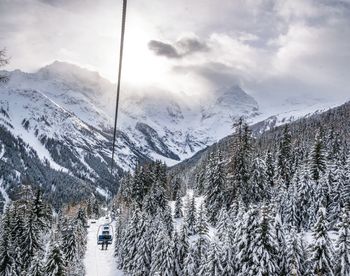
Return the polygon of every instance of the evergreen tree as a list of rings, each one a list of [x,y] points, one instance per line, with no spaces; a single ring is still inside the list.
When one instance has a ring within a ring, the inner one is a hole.
[[[299,206],[300,202],[299,193],[298,187],[300,182],[300,177],[299,172],[296,172],[294,176],[293,177],[292,181],[287,193],[286,204],[285,209],[283,213],[284,219],[284,221],[289,228],[294,227],[300,228],[301,222],[301,206]]]
[[[182,200],[180,196],[178,195],[176,199],[175,205],[175,209],[174,218],[181,218],[183,217],[182,204]]]
[[[237,197],[241,198],[247,205],[250,200],[247,194],[248,183],[250,176],[249,174],[250,170],[252,151],[253,148],[252,143],[252,138],[251,131],[248,125],[242,117],[233,125],[235,132],[235,137],[232,150],[233,157],[231,162],[232,174],[232,180],[229,184],[227,194],[228,194],[227,201],[227,205],[230,206]]]
[[[286,253],[287,251],[286,260],[286,275],[301,276],[306,275],[307,269],[307,262],[306,264],[307,258],[306,253],[302,238],[298,234],[295,227],[293,228],[292,228],[291,232],[287,240],[287,244]]]
[[[11,221],[9,209],[7,209],[4,216],[4,219],[0,225],[1,226],[0,237],[0,275],[3,276],[17,276],[15,265],[15,260],[13,257],[12,247],[11,242]]]
[[[202,264],[205,262],[207,255],[207,249],[208,249],[210,245],[208,233],[209,229],[206,217],[206,213],[203,204],[201,204],[199,209],[197,222],[196,231],[198,235],[198,238],[195,243],[195,249],[196,257],[200,264]]]
[[[185,267],[185,261],[186,257],[189,253],[189,249],[190,245],[189,245],[187,229],[185,225],[184,224],[181,230],[180,235],[176,235],[174,239],[175,252],[177,275],[183,275]]]
[[[43,269],[42,262],[37,256],[33,258],[29,271],[28,275],[31,276],[43,276],[45,275]]]
[[[139,227],[139,232],[141,237],[139,238],[137,247],[138,249],[135,256],[135,262],[136,262],[135,266],[133,270],[133,275],[149,275],[149,274],[151,267],[151,255],[152,253],[150,237],[151,227],[147,218],[143,215],[138,227]]]
[[[278,266],[278,253],[279,253],[277,241],[272,221],[268,207],[264,205],[261,208],[261,214],[260,221],[255,233],[251,233],[255,236],[252,245],[251,243],[252,248],[250,250],[250,258],[252,262],[252,266],[247,266],[244,271],[245,275],[282,275]]]
[[[171,199],[173,201],[174,201],[179,197],[181,196],[181,183],[179,178],[176,178],[175,180],[172,188],[173,188]]]
[[[341,221],[338,226],[339,231],[338,232],[338,239],[336,245],[335,271],[335,274],[340,276],[343,275],[350,275],[350,227],[349,222],[350,224],[348,211],[344,209],[342,213],[341,220]]]
[[[310,260],[311,272],[314,275],[333,275],[333,250],[331,241],[329,237],[327,226],[326,213],[324,208],[320,208],[318,214],[317,221],[313,229],[313,233],[314,243],[311,245],[310,250],[311,256]]]
[[[224,196],[225,188],[225,182],[223,164],[220,153],[220,151],[216,157],[212,152],[207,171],[207,175],[206,179],[207,183],[207,188],[205,200],[205,206],[208,212],[208,218],[209,220],[214,226],[217,222],[219,212],[223,207],[225,203],[225,194]]]
[[[224,271],[224,266],[222,258],[222,253],[221,248],[218,243],[219,242],[212,242],[208,255],[208,259],[206,263],[203,264],[201,269],[200,271],[200,275],[207,276],[222,276]]]
[[[317,183],[320,179],[323,173],[325,173],[326,167],[326,160],[322,138],[320,137],[320,133],[318,133],[315,138],[314,146],[313,147],[310,156],[310,171],[312,179]]]
[[[139,209],[136,208],[133,213],[131,218],[129,221],[125,231],[125,235],[121,246],[121,250],[119,258],[121,268],[127,272],[131,274],[134,270],[135,264],[135,257],[138,250],[137,246],[138,246],[139,233],[138,230],[139,223],[141,216]]]
[[[199,172],[196,174],[195,181],[196,184],[195,187],[196,196],[199,196],[204,195],[205,191],[206,174],[205,169],[201,168],[200,168]]]
[[[199,276],[200,262],[194,248],[190,248],[189,252],[185,259],[184,267],[184,271],[183,275],[186,276]]]
[[[266,185],[266,175],[265,173],[266,169],[265,165],[261,159],[259,158],[254,158],[252,164],[251,172],[251,176],[249,181],[249,185],[247,189],[247,195],[250,199],[251,202],[256,203],[262,202],[264,200],[269,200],[270,190],[270,186]]]
[[[85,210],[83,208],[79,208],[79,210],[77,216],[77,220],[79,220],[80,221],[82,225],[87,225],[87,219],[88,221]]]
[[[219,217],[219,221],[217,227],[217,236],[219,240],[219,241],[223,242],[228,241],[228,239],[229,227],[233,227],[232,226],[230,223],[230,217],[226,208],[224,208],[220,210]]]
[[[38,189],[34,200],[32,206],[32,215],[33,213],[35,223],[36,223],[39,230],[46,230],[49,228],[49,224],[51,219],[51,214],[48,212],[50,211],[44,203],[42,198],[42,194],[41,190]]]
[[[158,245],[155,250],[152,254],[151,275],[157,275],[176,276],[176,265],[174,247],[174,243],[167,235],[161,234],[158,238]]]
[[[280,141],[279,149],[277,159],[277,164],[278,172],[279,176],[288,188],[292,175],[292,149],[291,151],[292,146],[291,135],[290,133],[288,124],[286,124]]]
[[[76,235],[75,229],[71,226],[70,227],[66,227],[63,231],[62,236],[62,251],[65,257],[65,260],[69,263],[75,261],[78,256],[78,246],[77,242],[78,238]]]
[[[276,246],[276,252],[277,266],[278,270],[277,271],[279,275],[286,275],[286,246],[285,233],[280,216],[278,214],[275,216],[273,228],[275,236]]]
[[[40,240],[40,232],[38,228],[38,225],[36,220],[36,214],[34,214],[31,209],[29,215],[29,216],[26,222],[25,223],[24,231],[22,232],[23,238],[21,239],[22,243],[19,245],[21,250],[21,259],[23,262],[23,267],[26,271],[30,266],[33,258],[38,254],[43,251]]]
[[[251,251],[254,240],[253,233],[257,232],[258,224],[257,215],[257,211],[256,207],[250,207],[248,211],[243,215],[243,220],[238,222],[237,229],[235,235],[234,248],[235,246],[235,261],[236,271],[237,275],[244,275],[249,268],[253,266],[253,254]]]
[[[45,269],[45,275],[50,276],[66,276],[66,263],[62,252],[59,245],[56,242],[52,247],[49,254],[46,264]]]
[[[193,197],[192,196],[191,201],[187,209],[187,212],[185,220],[186,226],[188,230],[188,235],[190,236],[196,234],[196,226],[197,222],[196,213],[195,198]]]
[[[165,208],[165,210],[160,214],[162,214],[162,218],[165,230],[167,231],[169,237],[171,237],[173,235],[174,229],[174,224],[173,217],[171,213],[171,209],[167,204]]]
[[[271,152],[269,150],[266,156],[266,162],[265,160],[266,166],[266,173],[265,171],[266,177],[266,181],[268,185],[272,188],[275,186],[275,169],[274,160]]]

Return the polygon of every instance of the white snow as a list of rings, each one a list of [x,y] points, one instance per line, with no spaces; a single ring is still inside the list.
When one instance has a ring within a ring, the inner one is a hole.
[[[107,199],[109,198],[109,194],[108,191],[98,186],[97,188],[96,186],[96,192],[97,192],[101,195]]]
[[[6,208],[10,201],[10,199],[6,191],[5,187],[3,187],[3,180],[4,179],[0,178],[0,192],[5,201],[3,210],[4,212]]]
[[[2,159],[5,153],[5,149],[4,145],[1,145],[0,152],[0,159]]]
[[[97,235],[99,226],[111,222],[103,217],[92,224],[90,219],[89,223],[90,227],[88,229],[87,250],[84,262],[86,270],[86,276],[124,276],[123,272],[117,269],[117,265],[116,260],[114,256],[114,244],[108,246],[108,250],[101,250],[101,244],[99,247],[97,244]],[[113,228],[115,228],[115,224],[113,221],[112,224]]]

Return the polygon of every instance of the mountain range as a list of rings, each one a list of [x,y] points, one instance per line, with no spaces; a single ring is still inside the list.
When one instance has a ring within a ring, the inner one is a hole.
[[[109,169],[111,157],[115,94],[115,85],[96,73],[65,62],[57,61],[33,73],[27,73],[17,70],[10,72],[2,72],[9,76],[9,82],[0,86],[0,157],[0,170],[10,166],[16,169],[16,173],[10,173],[5,177],[0,177],[2,195],[5,199],[21,177],[32,174],[27,171],[34,167],[22,160],[34,160],[38,171],[50,170],[54,174],[69,175],[77,184],[83,180],[87,192],[96,192],[104,197],[110,191],[115,192],[117,187],[114,183],[114,178]],[[213,91],[209,101],[199,98],[193,99],[183,94],[149,88],[139,91],[126,88],[122,91],[121,105],[118,126],[116,148],[117,173],[135,169],[136,163],[159,159],[170,165],[176,164],[232,133],[232,121],[243,115],[254,127],[254,132],[258,134],[281,124],[328,109],[332,104],[321,102],[314,102],[303,105],[293,103],[285,104],[283,112],[276,114],[262,112],[257,101],[236,84]],[[54,183],[47,184],[48,176],[42,173],[39,183],[52,192],[58,191]],[[15,146],[22,148],[20,154],[14,154]]]

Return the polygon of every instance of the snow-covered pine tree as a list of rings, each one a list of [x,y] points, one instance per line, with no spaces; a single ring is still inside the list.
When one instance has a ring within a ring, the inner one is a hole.
[[[341,182],[341,184],[339,188],[341,189],[341,198],[340,196],[341,202],[341,206],[344,207],[348,206],[350,201],[350,172],[349,168],[350,164],[350,158],[348,158],[345,164],[340,172],[341,172],[339,179]]]
[[[78,219],[81,223],[81,224],[85,226],[86,224],[87,226],[87,220],[88,220],[85,210],[83,208],[79,208],[77,216],[77,221]]]
[[[62,232],[62,251],[68,264],[72,262],[77,259],[78,259],[78,246],[77,241],[76,230],[74,226],[70,225],[69,226],[65,225]],[[72,223],[71,220],[70,223]]]
[[[227,193],[227,206],[230,207],[234,200],[238,198],[242,199],[245,204],[248,204],[250,200],[247,196],[247,192],[248,182],[250,177],[249,173],[250,171],[252,151],[253,147],[252,142],[253,138],[250,130],[248,124],[244,120],[242,116],[238,121],[233,124],[233,128],[235,129],[235,136],[233,145],[232,150],[233,157],[230,163],[231,170],[232,176],[232,180],[228,182]]]
[[[307,275],[307,253],[304,246],[302,238],[297,232],[295,227],[294,226],[291,230],[287,240],[286,255],[286,275],[300,276]]]
[[[134,266],[133,271],[132,275],[139,276],[145,275],[149,275],[151,267],[151,253],[152,255],[150,237],[151,227],[150,222],[146,215],[143,212],[141,219],[139,223],[139,228],[138,230],[140,234],[140,237],[137,243],[137,247],[138,249],[135,256],[135,268]]]
[[[50,226],[51,214],[51,210],[44,204],[42,196],[42,193],[40,189],[38,189],[35,196],[32,206],[32,213],[34,217],[34,221],[35,221],[39,230],[42,231],[48,229]]]
[[[171,200],[174,201],[176,200],[178,196],[181,196],[181,182],[179,178],[176,178],[174,182],[172,187]]]
[[[310,229],[310,225],[314,219],[314,210],[312,210],[311,202],[310,198],[312,198],[314,192],[311,186],[309,177],[305,170],[301,170],[300,181],[300,183],[298,187],[298,206],[300,206],[300,229],[302,228],[306,230]]]
[[[219,213],[219,218],[217,226],[217,236],[219,240],[219,241],[223,242],[228,241],[229,237],[229,228],[233,226],[232,225],[231,223],[230,225],[231,219],[226,208],[222,208]]]
[[[195,177],[195,192],[196,196],[199,196],[204,195],[205,191],[206,172],[204,168],[201,167]]]
[[[162,220],[164,225],[164,227],[167,232],[169,237],[170,237],[173,235],[174,231],[174,224],[173,217],[172,215],[170,206],[166,205],[164,210],[159,210],[162,216]]]
[[[273,231],[275,235],[276,249],[277,254],[276,255],[277,265],[278,271],[277,269],[278,275],[286,275],[286,245],[285,232],[286,232],[282,224],[281,218],[278,212],[275,216],[273,226]]]
[[[190,236],[196,234],[196,226],[197,222],[196,209],[195,202],[195,198],[194,195],[191,199],[189,206],[187,207],[185,220],[186,226],[188,230],[188,235]]]
[[[182,209],[183,207],[182,200],[179,194],[178,194],[176,198],[175,206],[174,217],[175,218],[181,218],[183,217],[183,213]]]
[[[251,248],[252,250],[252,244],[254,241],[254,236],[253,236],[255,232],[258,227],[258,213],[256,207],[250,207],[248,211],[244,213],[242,221],[238,221],[237,225],[237,229],[235,234],[234,243],[235,253],[234,251],[235,260],[234,262],[236,267],[235,270],[237,275],[246,275],[247,268],[248,270],[253,264]]]
[[[190,248],[188,253],[185,259],[184,266],[183,276],[199,276],[200,262],[194,248]]]
[[[207,210],[209,222],[216,226],[218,218],[218,214],[220,210],[224,207],[225,203],[225,181],[223,164],[220,151],[216,155],[212,152],[209,160],[206,177],[207,187],[205,201],[205,206]]]
[[[138,249],[137,244],[139,238],[138,234],[138,230],[139,222],[141,218],[141,213],[139,209],[135,208],[132,213],[132,215],[128,222],[128,224],[126,228],[124,237],[122,242],[120,252],[119,250],[120,255],[118,257],[119,265],[125,272],[132,273],[134,270],[136,253]]]
[[[13,256],[14,252],[12,252],[11,237],[11,221],[10,212],[8,208],[3,216],[3,219],[0,225],[0,275],[3,276],[17,276],[15,264],[16,264],[15,260]]]
[[[346,275],[350,275],[350,228],[349,211],[344,208],[341,216],[341,220],[338,226],[338,239],[336,244],[335,267],[335,275],[339,276]]]
[[[282,138],[281,136],[280,142],[277,159],[277,164],[278,174],[280,178],[285,184],[286,187],[288,187],[292,176],[292,149],[291,151],[292,146],[291,135],[290,133],[288,124],[286,124],[283,131]]]
[[[208,253],[208,257],[207,261],[203,264],[200,270],[200,275],[207,276],[222,276],[224,271],[224,266],[225,260],[222,259],[222,251],[221,246],[220,246],[218,241],[215,241],[211,243],[210,248]]]
[[[266,185],[266,178],[267,178],[265,173],[266,169],[266,166],[263,161],[258,157],[257,157],[253,159],[252,164],[249,182],[248,181],[249,185],[247,188],[247,195],[250,199],[252,203],[256,204],[265,200],[269,200],[269,196],[271,192],[270,189],[270,185]]]
[[[54,243],[51,248],[45,267],[45,275],[48,276],[65,276],[67,275],[66,270],[66,264],[64,256],[58,243]]]
[[[323,174],[326,170],[326,159],[323,141],[320,132],[316,134],[316,135],[313,147],[310,154],[310,171],[312,180],[313,180],[317,183],[318,183]]]
[[[261,208],[260,220],[256,231],[251,234],[254,235],[254,239],[251,244],[251,248],[249,251],[250,256],[247,257],[251,260],[251,265],[246,266],[244,272],[243,270],[244,275],[281,275],[278,260],[278,255],[279,253],[277,240],[270,213],[269,207],[264,204]]]
[[[266,166],[266,172],[265,170],[266,178],[266,183],[271,187],[269,188],[274,188],[275,184],[275,168],[274,159],[272,154],[271,151],[268,151],[266,155],[266,162],[265,160]]]
[[[229,213],[224,207],[220,213],[219,218],[219,222],[217,228],[217,237],[222,245],[222,257],[224,268],[222,275],[224,276],[235,275],[234,254],[234,240],[236,227],[235,222],[233,218],[231,213],[235,213],[236,209],[235,211]],[[236,217],[237,221],[239,219]]]
[[[37,256],[36,255],[33,259],[27,275],[30,276],[43,276],[45,275],[44,272],[42,260]]]
[[[43,250],[40,240],[40,230],[37,228],[39,227],[36,220],[36,214],[33,213],[33,210],[28,210],[28,216],[25,222],[24,231],[22,232],[23,238],[21,238],[22,243],[19,245],[21,250],[21,257],[23,264],[23,270],[28,270],[31,264],[32,260],[36,255],[41,253]]]
[[[327,225],[328,223],[326,219],[326,212],[325,208],[320,208],[318,214],[316,223],[313,229],[313,235],[314,241],[310,247],[310,255],[311,253],[310,262],[310,267],[312,275],[334,275],[333,272],[334,257],[332,243],[329,236]]]
[[[339,179],[339,168],[341,167],[340,163],[334,163],[332,162],[328,167],[328,178],[327,178],[329,190],[329,202],[328,209],[325,211],[328,211],[328,220],[330,224],[330,229],[334,229],[337,225],[339,220],[341,209],[341,191],[340,187],[341,187]]]
[[[133,202],[138,208],[142,208],[142,204],[144,197],[146,193],[145,192],[147,185],[145,185],[145,178],[144,169],[141,165],[137,165],[135,169],[134,177],[132,179],[130,185],[130,196]]]
[[[206,213],[205,209],[203,204],[201,204],[199,209],[197,222],[196,231],[198,235],[198,239],[196,241],[194,247],[195,245],[196,258],[198,258],[199,262],[201,265],[206,261],[207,255],[207,249],[208,249],[210,245],[208,233],[209,233],[209,227],[207,222]]]
[[[154,198],[157,204],[157,208],[162,211],[165,211],[168,206],[168,199],[166,193],[166,191],[164,185],[161,181],[157,180],[159,181],[155,182],[155,198]]]
[[[176,272],[176,266],[174,244],[173,240],[165,234],[161,234],[158,241],[158,245],[156,248],[154,253],[152,253],[151,275],[156,275],[173,276],[177,275]]]
[[[234,258],[233,253],[234,251],[230,245],[223,243],[222,246],[222,263],[223,267],[222,276],[229,276],[234,275],[236,274],[235,267]]]
[[[185,224],[181,227],[181,232],[174,237],[175,255],[176,263],[177,275],[183,275],[184,271],[185,263],[186,256],[188,255],[190,245],[189,245],[187,229]]]
[[[156,201],[157,194],[156,185],[157,184],[153,183],[149,190],[148,194],[146,194],[143,200],[143,210],[147,212],[150,216],[154,216],[157,214],[158,208],[157,199]]]
[[[289,188],[287,193],[288,195],[285,201],[285,206],[283,206],[283,212],[284,220],[283,220],[288,228],[296,227],[296,228],[300,229],[301,219],[301,208],[299,205],[300,201],[299,196],[299,191],[298,189],[300,181],[300,176],[298,170],[294,175],[292,179],[291,184]]]

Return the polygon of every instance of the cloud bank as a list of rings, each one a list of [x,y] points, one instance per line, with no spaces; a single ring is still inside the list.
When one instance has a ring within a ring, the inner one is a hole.
[[[220,1],[206,0],[151,1],[134,0],[129,3],[126,41],[125,76],[127,82],[139,81],[143,85],[151,85],[174,91],[197,95],[201,95],[202,91],[211,91],[226,85],[238,84],[258,98],[276,101],[296,96],[323,97],[328,99],[341,98],[345,100],[349,95],[350,80],[348,76],[350,71],[350,0],[224,0]],[[116,67],[120,20],[120,1],[104,0],[99,1],[85,0],[43,0],[13,1],[2,0],[0,4],[0,48],[6,46],[11,57],[10,69],[19,68],[26,70],[34,70],[56,59],[69,61],[96,70],[113,81],[116,74]]]

